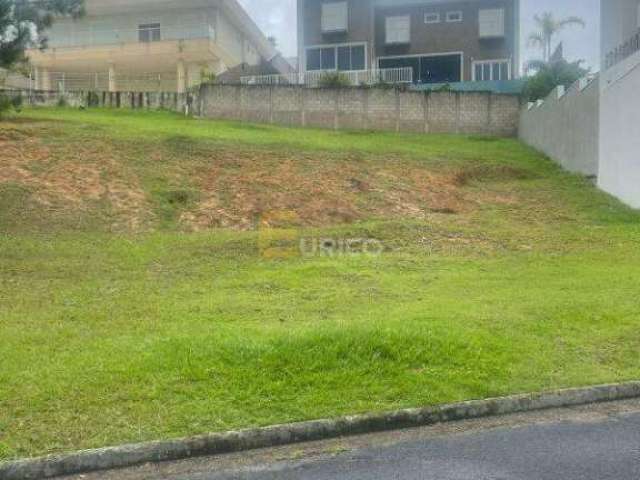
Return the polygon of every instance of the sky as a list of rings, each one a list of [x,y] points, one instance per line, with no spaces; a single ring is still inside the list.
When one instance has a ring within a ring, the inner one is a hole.
[[[526,38],[534,29],[533,16],[544,11],[552,11],[557,17],[574,16],[579,16],[587,22],[587,28],[575,27],[570,27],[560,35],[559,40],[563,40],[566,59],[572,60],[583,59],[593,70],[597,70],[599,66],[599,10],[600,0],[521,0],[522,54],[523,59],[534,59],[540,56],[536,50],[527,48]],[[277,39],[279,48],[285,56],[296,56],[296,0],[239,0],[267,36],[273,36]]]

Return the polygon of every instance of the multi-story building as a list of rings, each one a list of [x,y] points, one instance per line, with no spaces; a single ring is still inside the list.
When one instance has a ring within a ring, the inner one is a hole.
[[[236,0],[86,0],[87,15],[80,19],[59,19],[47,33],[48,49],[28,51],[38,89],[75,88],[91,88],[114,91],[120,89],[155,89],[181,91],[199,82],[203,74],[219,74],[239,65],[256,65],[279,58],[275,49]]]
[[[517,77],[519,70],[519,0],[298,0],[298,28],[299,68],[301,72],[371,70],[410,67],[413,71],[413,81],[419,83],[431,83],[469,81],[506,80]]]

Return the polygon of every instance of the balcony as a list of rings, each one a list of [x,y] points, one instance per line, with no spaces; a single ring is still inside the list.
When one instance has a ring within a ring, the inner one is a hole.
[[[411,84],[413,81],[413,70],[410,66],[405,68],[396,68],[369,70],[345,71],[336,72],[335,70],[327,71],[310,71],[302,73],[295,73],[284,75],[271,75],[249,76],[241,77],[241,84],[246,85],[301,85],[309,87],[317,87],[321,85],[323,77],[327,75],[334,75],[338,73],[346,79],[350,85],[354,86],[367,85],[371,85],[379,83],[392,84]]]
[[[66,32],[63,26],[50,32],[48,47],[52,49],[73,49],[109,46],[135,43],[144,44],[151,44],[166,41],[174,41],[198,39],[204,39],[215,40],[216,34],[214,27],[206,23],[190,25],[163,25],[152,29],[147,28],[131,29],[116,29],[94,28],[82,30],[70,29]]]
[[[640,30],[639,30],[624,43],[606,55],[604,69],[609,69],[633,55],[640,50]]]

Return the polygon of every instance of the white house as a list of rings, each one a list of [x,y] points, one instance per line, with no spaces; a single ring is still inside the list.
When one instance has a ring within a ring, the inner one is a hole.
[[[218,74],[242,64],[253,65],[271,61],[278,53],[236,0],[86,0],[87,15],[79,20],[58,19],[47,33],[48,47],[45,51],[33,50],[28,52],[37,85],[41,89],[86,89],[107,90],[130,89],[151,90],[155,89],[184,91],[189,85],[198,84],[203,73]]]

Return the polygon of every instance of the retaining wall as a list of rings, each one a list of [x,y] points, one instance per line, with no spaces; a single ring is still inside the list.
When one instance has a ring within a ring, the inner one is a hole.
[[[522,110],[520,117],[519,137],[524,142],[543,152],[570,171],[590,176],[598,175],[599,150],[599,81],[596,77],[593,81],[586,79],[581,80],[565,91],[563,87],[558,87],[543,101],[529,105]]]
[[[615,196],[634,208],[640,208],[640,98],[639,94],[640,80],[640,51],[602,74],[601,97],[601,106],[600,163],[598,183],[600,188]]]
[[[195,108],[203,117],[295,126],[340,129],[390,130],[400,132],[483,134],[491,135],[512,136],[517,134],[519,107],[519,97],[511,95],[469,92],[422,92],[375,88],[312,89],[296,86],[262,86],[206,85],[201,88]]]
[[[24,104],[50,106],[59,105],[61,97],[69,106],[165,109],[195,114],[206,118],[223,119],[294,126],[339,129],[386,130],[402,132],[480,134],[503,136],[516,136],[518,127],[519,97],[512,95],[471,92],[421,92],[396,89],[370,88],[314,89],[295,86],[261,86],[205,85],[197,93],[115,92],[54,92],[24,91],[15,93],[23,96]]]

